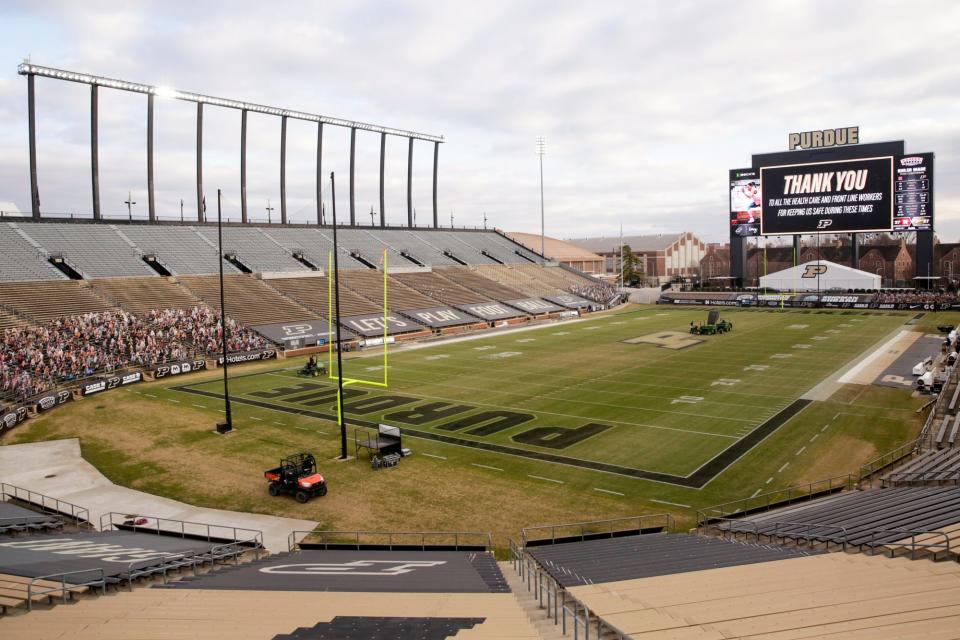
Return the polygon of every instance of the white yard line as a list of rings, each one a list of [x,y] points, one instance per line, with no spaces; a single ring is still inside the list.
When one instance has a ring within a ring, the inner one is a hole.
[[[684,508],[692,508],[688,505],[677,503],[666,501],[655,499],[650,499],[651,502],[662,504],[679,507]]]
[[[153,394],[145,393],[144,394],[144,395],[152,398],[157,398],[157,396]]]
[[[753,498],[760,494],[762,490],[763,489],[757,489],[751,496],[751,498]]]
[[[487,465],[476,463],[471,463],[471,465],[477,467],[491,470],[500,471],[504,471],[503,469]]]
[[[819,434],[815,434],[810,438],[809,442],[811,442],[811,443],[818,438]]]
[[[422,453],[421,455],[428,457],[437,459],[446,460],[447,458],[443,456],[436,455],[427,453]]]
[[[250,419],[253,420],[259,421],[263,421],[263,419],[258,417],[251,416]]]
[[[535,475],[527,474],[530,478],[561,484],[565,484],[565,482],[561,480],[554,479]]]
[[[180,404],[180,401],[178,400],[172,399],[168,399],[168,403],[169,402]]]
[[[779,469],[778,469],[777,473],[782,473],[785,469],[789,467],[790,463],[791,462],[787,462]]]
[[[804,446],[795,453],[795,456],[799,456],[800,455],[805,451],[806,447],[807,446]]]
[[[625,494],[618,492],[613,491],[600,488],[593,488],[594,491],[596,491],[613,495],[621,496],[625,496]]]
[[[208,408],[204,405],[197,404],[195,403],[191,403],[191,406],[199,408],[205,409]]]
[[[768,484],[772,482],[773,478],[772,476],[766,480],[765,484]]]

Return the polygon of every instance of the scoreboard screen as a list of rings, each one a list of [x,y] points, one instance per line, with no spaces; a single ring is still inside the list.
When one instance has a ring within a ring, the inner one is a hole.
[[[764,167],[760,168],[760,188],[762,212],[760,234],[765,235],[881,231],[891,231],[894,227],[894,203],[893,190],[895,157],[883,157]],[[903,194],[918,192],[923,185],[921,180]]]
[[[934,153],[922,153],[898,157],[896,161],[894,231],[929,231],[933,229],[933,171]]]
[[[740,236],[754,236],[759,234],[760,230],[761,199],[759,171],[754,168],[730,170],[730,217],[731,233]]]

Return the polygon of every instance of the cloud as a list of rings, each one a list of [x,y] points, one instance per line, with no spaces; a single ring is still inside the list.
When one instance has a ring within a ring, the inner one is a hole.
[[[519,2],[443,3],[417,2],[232,3],[229,11],[214,3],[40,3],[11,3],[0,10],[8,34],[0,46],[10,70],[0,78],[0,198],[27,206],[25,82],[13,74],[14,63],[29,53],[35,62],[448,136],[440,151],[439,218],[447,221],[452,210],[459,225],[489,223],[512,230],[539,231],[539,171],[533,138],[547,136],[544,177],[547,232],[560,237],[614,234],[622,221],[626,233],[691,230],[707,240],[722,240],[726,231],[726,171],[747,164],[752,153],[785,149],[788,131],[859,124],[864,142],[905,138],[909,151],[937,151],[937,199],[940,237],[954,240],[960,233],[960,129],[957,125],[960,43],[955,36],[960,6],[950,2],[915,2],[908,11],[895,2],[703,2],[637,3]],[[55,88],[41,80],[41,191],[45,208],[89,214],[88,94],[80,87]],[[128,190],[145,190],[143,115],[141,105],[101,92],[101,152],[104,211],[118,213]],[[181,196],[193,208],[193,111],[185,106],[158,106],[157,185],[161,215],[178,216]],[[223,187],[232,212],[239,206],[238,117],[206,111],[205,188]],[[288,135],[288,209],[296,219],[313,220],[315,133],[298,122]],[[249,197],[259,210],[279,200],[277,123],[251,122]],[[363,214],[378,205],[378,136],[359,135],[356,209]],[[406,141],[388,140],[387,213],[392,223],[406,220]],[[338,174],[338,211],[346,211],[348,135],[331,130],[325,135],[324,168]],[[432,148],[420,142],[415,147],[414,195],[419,221],[429,217]]]

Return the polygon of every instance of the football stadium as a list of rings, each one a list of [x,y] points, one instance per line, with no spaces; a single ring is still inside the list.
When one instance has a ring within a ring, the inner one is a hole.
[[[681,204],[668,216],[635,204],[616,230],[601,214],[549,213],[544,184],[588,210],[593,205],[544,178],[545,139],[536,137],[537,195],[497,219],[447,209],[470,156],[488,152],[441,135],[326,114],[325,92],[306,87],[296,100],[245,83],[230,96],[155,52],[130,65],[52,48],[51,67],[29,58],[0,72],[0,113],[15,101],[1,149],[23,148],[0,163],[0,633],[3,639],[289,639],[960,638],[960,308],[953,232],[955,137],[918,132],[915,121],[827,128],[777,128],[781,149],[756,153],[743,146],[697,159],[715,173],[708,225]],[[119,191],[110,164],[136,165],[143,189]],[[190,196],[172,195],[162,163],[175,163]],[[114,128],[146,138],[118,153]],[[160,82],[173,68],[192,80],[181,90]],[[262,145],[279,152],[279,163],[262,176]],[[957,10],[930,6],[919,13],[948,23]],[[219,184],[226,164],[239,170],[236,183]],[[509,177],[493,198],[511,202]],[[275,200],[253,201],[266,181]],[[36,28],[35,15],[10,16]],[[772,145],[764,128],[755,144]]]

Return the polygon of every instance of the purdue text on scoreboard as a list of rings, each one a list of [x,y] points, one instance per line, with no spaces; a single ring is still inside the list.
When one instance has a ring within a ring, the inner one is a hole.
[[[790,133],[788,136],[789,150],[829,147],[838,145],[859,144],[859,127],[853,126],[834,129],[817,130],[804,132]]]

